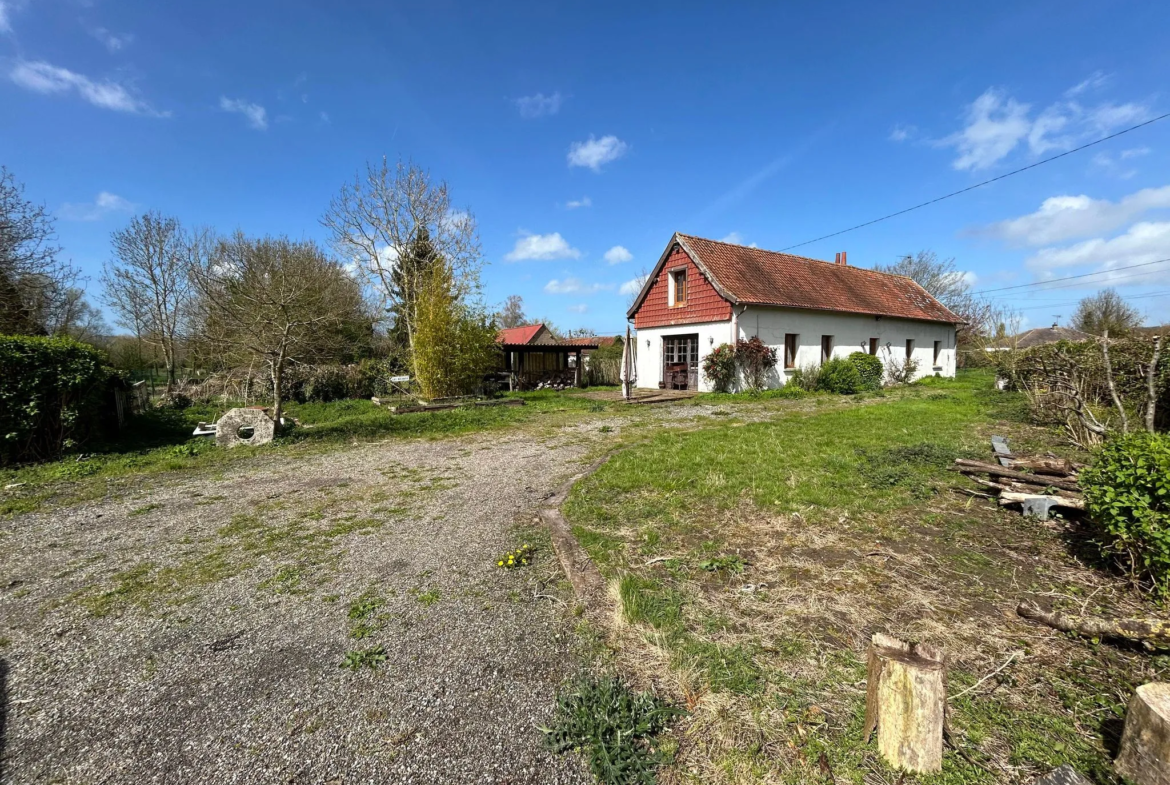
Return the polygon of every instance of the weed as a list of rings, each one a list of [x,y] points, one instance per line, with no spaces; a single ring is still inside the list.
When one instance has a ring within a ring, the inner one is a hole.
[[[298,567],[288,566],[283,566],[270,578],[259,584],[260,588],[270,589],[274,594],[294,594],[300,592],[301,576]]]
[[[528,544],[524,544],[514,550],[497,557],[495,566],[506,569],[515,569],[529,564],[533,549]]]
[[[348,618],[357,621],[368,619],[384,602],[378,597],[370,594],[364,594],[350,604],[348,611]]]
[[[349,669],[353,671],[357,671],[364,667],[375,669],[389,658],[381,645],[359,650],[348,651],[341,662],[340,667]]]
[[[613,785],[630,785],[655,782],[654,770],[662,758],[662,751],[653,747],[654,737],[663,731],[671,720],[684,712],[665,703],[650,693],[635,694],[616,678],[597,679],[584,677],[559,694],[554,727],[542,729],[548,747],[556,753],[580,749],[587,757],[591,770],[598,780]]]
[[[614,427],[607,425],[603,425],[598,429],[600,433],[610,433],[614,431]]]
[[[738,574],[743,572],[747,563],[739,555],[720,555],[700,561],[698,566],[703,570],[709,572]]]
[[[441,594],[439,590],[435,588],[431,588],[424,592],[418,593],[416,598],[420,603],[426,607],[428,607],[438,602],[441,598]]]
[[[136,508],[128,513],[128,517],[138,516],[146,514],[153,510],[161,508],[162,504],[151,503],[142,507]]]

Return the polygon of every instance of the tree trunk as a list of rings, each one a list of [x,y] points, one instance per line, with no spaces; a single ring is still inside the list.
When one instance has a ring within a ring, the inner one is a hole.
[[[1063,479],[1041,475],[1029,474],[970,459],[955,459],[956,470],[962,472],[977,472],[1011,479],[1026,483],[1047,487],[1049,486],[1062,489],[1075,491],[1079,490],[1079,485],[1075,480]]]
[[[273,417],[277,433],[280,429],[282,413],[283,400],[283,374],[284,358],[282,354],[272,361],[271,366],[271,375],[273,383]]]
[[[1138,687],[1129,703],[1118,757],[1115,764],[1117,772],[1137,785],[1170,785],[1170,683],[1150,683]]]
[[[868,657],[867,695],[865,737],[867,744],[876,726],[879,752],[893,768],[917,773],[941,772],[946,696],[946,676],[941,654],[931,646],[904,643],[892,637],[879,633],[873,636]]]
[[[1073,474],[1075,468],[1071,461],[1061,458],[1009,458],[1009,467],[1027,469],[1036,474],[1062,476],[1067,476]]]
[[[1109,332],[1107,328],[1103,333],[1101,345],[1108,388],[1113,402],[1118,410],[1121,422],[1121,427],[1122,433],[1128,433],[1128,418],[1124,407],[1116,389],[1108,347],[1109,339]]]
[[[1155,337],[1153,355],[1147,371],[1147,391],[1148,397],[1145,418],[1146,430],[1150,433],[1155,433],[1155,420],[1157,396],[1156,371],[1162,344],[1162,335]]]

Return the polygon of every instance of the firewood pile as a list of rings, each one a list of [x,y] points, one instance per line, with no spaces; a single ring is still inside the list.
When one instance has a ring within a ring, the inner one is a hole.
[[[1084,499],[1078,483],[1078,472],[1084,466],[1050,454],[1026,456],[1013,454],[1002,437],[993,437],[991,441],[997,463],[957,458],[953,468],[987,490],[983,491],[961,490],[969,495],[995,499],[1003,506],[1019,505],[1024,514],[1046,521],[1052,508],[1084,511]]]

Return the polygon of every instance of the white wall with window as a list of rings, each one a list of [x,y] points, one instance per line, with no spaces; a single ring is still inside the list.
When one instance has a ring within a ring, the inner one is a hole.
[[[824,351],[831,357],[845,357],[854,352],[874,353],[888,366],[891,361],[901,362],[908,355],[918,362],[916,378],[934,375],[954,377],[956,365],[956,331],[954,325],[894,318],[811,310],[741,306],[736,309],[738,338],[745,341],[755,335],[777,351],[777,383],[784,384],[796,368],[820,364]],[[637,331],[637,387],[655,388],[666,382],[664,337],[697,335],[698,365],[714,347],[732,341],[732,321],[645,328]],[[697,382],[698,390],[709,391],[712,385],[699,371]]]

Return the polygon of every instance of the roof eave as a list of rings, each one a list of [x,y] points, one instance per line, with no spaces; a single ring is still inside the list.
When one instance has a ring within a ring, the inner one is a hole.
[[[739,300],[726,290],[702,261],[699,256],[684,240],[680,233],[675,232],[657,262],[648,275],[632,305],[627,311],[627,318],[632,319],[643,303],[651,287],[660,273],[675,244],[679,245],[719,294],[732,305],[738,304]]]

